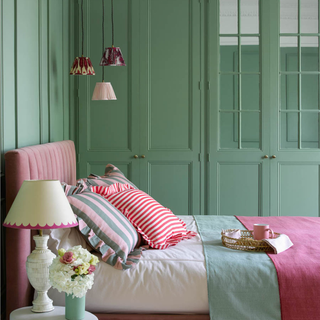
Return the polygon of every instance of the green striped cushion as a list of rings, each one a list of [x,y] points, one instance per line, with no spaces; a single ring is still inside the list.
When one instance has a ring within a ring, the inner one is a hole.
[[[90,174],[87,180],[86,178],[85,181],[86,182],[88,186],[102,186],[107,187],[115,183],[128,184],[133,187],[133,188],[138,189],[132,182],[125,177],[125,176],[118,168],[111,164],[108,164],[105,169],[105,173],[103,176],[99,176],[94,174]]]
[[[119,211],[105,199],[100,195],[90,192],[84,192],[67,197],[74,212],[78,218],[79,228],[81,232],[92,246],[102,254],[102,260],[116,268],[124,270],[131,268],[138,262],[141,256],[141,249],[135,249],[138,239],[138,235],[136,230],[123,214]]]

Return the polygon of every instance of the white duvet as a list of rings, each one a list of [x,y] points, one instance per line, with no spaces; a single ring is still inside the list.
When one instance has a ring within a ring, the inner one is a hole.
[[[134,268],[127,271],[120,271],[103,262],[99,263],[95,275],[95,282],[93,288],[86,293],[86,310],[98,313],[168,313],[172,314],[191,313],[209,313],[205,261],[201,240],[199,234],[191,239],[184,240],[177,245],[164,250],[144,250],[141,260]],[[49,294],[55,305],[64,305],[64,293],[60,293],[55,289],[50,289]],[[192,216],[179,216],[186,224],[188,230],[197,231],[196,224]]]

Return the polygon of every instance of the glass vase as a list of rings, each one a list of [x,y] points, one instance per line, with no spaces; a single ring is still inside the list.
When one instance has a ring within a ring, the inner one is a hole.
[[[85,315],[85,295],[81,298],[73,297],[72,294],[68,295],[65,292],[65,318],[69,320],[80,320],[84,319]]]

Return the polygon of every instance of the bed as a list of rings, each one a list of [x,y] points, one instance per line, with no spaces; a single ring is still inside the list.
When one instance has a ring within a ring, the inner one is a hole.
[[[189,230],[201,233],[191,239],[185,240],[165,250],[146,250],[135,268],[125,271],[119,271],[101,262],[95,274],[95,284],[92,290],[88,291],[86,309],[95,314],[101,320],[146,320],[190,320],[229,319],[276,319],[315,319],[320,313],[320,307],[316,299],[320,294],[320,241],[312,236],[320,230],[320,218],[278,217],[225,217],[209,216],[201,217],[181,216]],[[27,179],[57,179],[71,185],[76,184],[76,172],[75,149],[72,140],[52,143],[23,148],[7,152],[5,156],[6,168],[7,209],[8,211],[23,181]],[[6,230],[7,270],[7,296],[15,299],[7,298],[7,320],[11,311],[20,307],[31,305],[33,292],[26,275],[25,262],[32,249],[33,243],[30,230],[8,229]],[[221,245],[220,232],[227,226],[234,228],[252,228],[252,221],[257,219],[262,223],[272,222],[281,233],[284,229],[295,244],[288,252],[275,255],[260,253],[246,253],[226,248]],[[66,241],[72,246],[71,236],[52,234],[50,248],[54,252],[62,241]],[[49,295],[54,301],[54,305],[64,305],[64,295],[51,288]],[[59,232],[74,232],[76,244],[86,244],[74,227],[72,231],[56,231]],[[269,316],[262,316],[261,307]],[[299,243],[302,234],[305,242]],[[310,316],[300,316],[303,312]],[[290,290],[293,283],[295,290]]]
[[[57,179],[71,185],[76,185],[76,159],[74,143],[71,141],[62,141],[47,144],[32,146],[14,150],[7,152],[5,156],[6,170],[6,199],[7,213],[10,208],[24,180],[41,179]],[[6,307],[7,320],[13,310],[21,307],[31,305],[34,292],[27,278],[26,269],[24,268],[27,257],[33,249],[33,242],[32,237],[33,233],[29,230],[25,230],[6,228],[6,279],[7,283],[6,294],[7,298]],[[202,290],[199,296],[196,290],[193,295],[189,295],[189,302],[194,306],[193,298],[198,296],[199,306],[194,308],[194,312],[190,307],[184,313],[180,306],[181,315],[178,309],[174,309],[175,314],[171,314],[160,308],[164,306],[160,304],[156,313],[153,307],[148,306],[143,313],[137,309],[133,312],[122,313],[118,306],[112,310],[108,310],[108,313],[103,312],[103,308],[97,307],[95,303],[86,310],[93,312],[101,320],[107,319],[112,320],[142,319],[161,320],[173,319],[178,320],[209,320],[207,305],[206,278],[203,252],[201,257],[196,257],[194,264],[194,269],[202,269],[202,275],[200,284],[202,284]],[[55,292],[50,292],[49,295],[53,298],[56,305],[62,305],[65,303],[61,300],[61,296]],[[200,252],[202,252],[200,239],[198,238],[193,241],[193,246],[200,246]],[[87,302],[91,303],[92,289],[88,298]],[[192,245],[188,251],[192,259]],[[167,259],[170,251],[163,252]],[[151,251],[148,258],[153,259]],[[174,260],[174,253],[169,258]],[[98,270],[96,277],[98,280],[98,275],[101,270]],[[195,284],[200,279],[194,278]],[[109,269],[114,272],[122,272],[121,271]],[[170,292],[170,286],[166,289]],[[105,265],[100,268],[109,267]],[[189,312],[193,314],[183,314]],[[191,220],[188,224],[192,224]]]

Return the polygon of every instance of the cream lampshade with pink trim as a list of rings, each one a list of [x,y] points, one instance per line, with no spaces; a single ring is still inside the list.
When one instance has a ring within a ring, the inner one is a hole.
[[[112,86],[110,82],[97,82],[93,93],[92,100],[117,100],[117,99]]]
[[[25,180],[22,185],[8,213],[3,225],[7,227],[27,229],[51,229],[73,227],[78,225],[77,221],[68,201],[63,191],[61,184],[59,180]]]
[[[47,248],[48,235],[43,235],[42,229],[50,229],[74,227],[78,225],[77,220],[65,195],[59,180],[25,180],[22,185],[11,207],[3,224],[6,227],[25,229],[39,229],[40,234],[33,237],[36,243],[36,249],[27,257],[26,266],[28,278],[31,284],[37,292],[36,299],[31,303],[33,304],[32,311],[40,313],[52,311],[54,308],[51,299],[48,297],[47,292],[51,286],[49,279],[49,268],[55,255]]]

